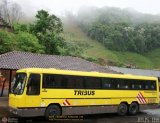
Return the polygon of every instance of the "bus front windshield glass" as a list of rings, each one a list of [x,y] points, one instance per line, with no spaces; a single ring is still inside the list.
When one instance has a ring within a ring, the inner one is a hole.
[[[25,85],[26,79],[26,74],[24,73],[17,73],[11,84],[11,93],[15,94],[20,95],[23,93]]]

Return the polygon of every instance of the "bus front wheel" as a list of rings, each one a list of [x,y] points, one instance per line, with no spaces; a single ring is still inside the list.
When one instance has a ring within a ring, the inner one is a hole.
[[[59,106],[55,105],[51,105],[48,107],[47,108],[45,112],[45,118],[48,120],[55,120],[53,119],[57,117],[54,116],[60,116],[61,114],[61,110]]]
[[[124,116],[122,115],[126,115],[128,111],[128,107],[126,103],[123,103],[119,104],[117,112],[118,114]]]
[[[139,111],[139,107],[137,103],[134,102],[130,104],[132,105],[129,106],[129,114],[134,115]]]

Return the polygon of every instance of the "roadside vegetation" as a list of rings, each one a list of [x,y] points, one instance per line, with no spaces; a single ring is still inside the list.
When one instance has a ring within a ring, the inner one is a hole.
[[[125,67],[129,66],[137,68],[154,69],[160,69],[160,15],[152,15],[139,13],[134,10],[126,9],[122,10],[118,8],[113,8],[109,7],[99,8],[93,7],[87,8],[83,8],[75,15],[69,12],[63,17],[58,17],[53,14],[49,14],[49,12],[45,10],[41,10],[37,11],[34,21],[27,23],[19,22],[20,18],[24,16],[20,8],[17,4],[8,4],[6,0],[0,3],[1,10],[0,8],[0,17],[2,18],[11,26],[12,30],[11,32],[1,29],[0,32],[0,54],[15,50],[22,51],[37,53],[53,54],[58,55],[68,55],[73,56],[80,57],[93,62],[103,65],[113,65],[118,66]],[[12,12],[17,10],[17,14]]]

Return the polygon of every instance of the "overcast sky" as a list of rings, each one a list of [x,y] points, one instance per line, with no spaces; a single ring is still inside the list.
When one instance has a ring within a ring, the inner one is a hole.
[[[55,14],[61,14],[65,11],[68,10],[74,12],[75,12],[82,6],[94,6],[101,7],[106,6],[115,7],[119,7],[123,9],[124,8],[132,8],[138,11],[143,13],[158,14],[160,13],[160,0],[12,0],[15,1],[19,4],[20,4],[23,10],[26,11],[30,12],[32,9],[32,11],[36,11],[40,9],[46,9],[51,12]]]

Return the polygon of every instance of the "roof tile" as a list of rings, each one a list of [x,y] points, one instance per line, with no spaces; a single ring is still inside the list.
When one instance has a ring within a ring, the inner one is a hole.
[[[87,71],[93,71],[111,73],[118,73],[112,70],[107,69],[104,67],[99,65],[85,60],[77,57],[65,56],[52,55],[40,54],[26,52],[16,51],[12,51],[14,52],[10,52],[0,55],[0,69],[15,69],[15,70],[23,68],[49,68],[66,69],[70,70]]]

